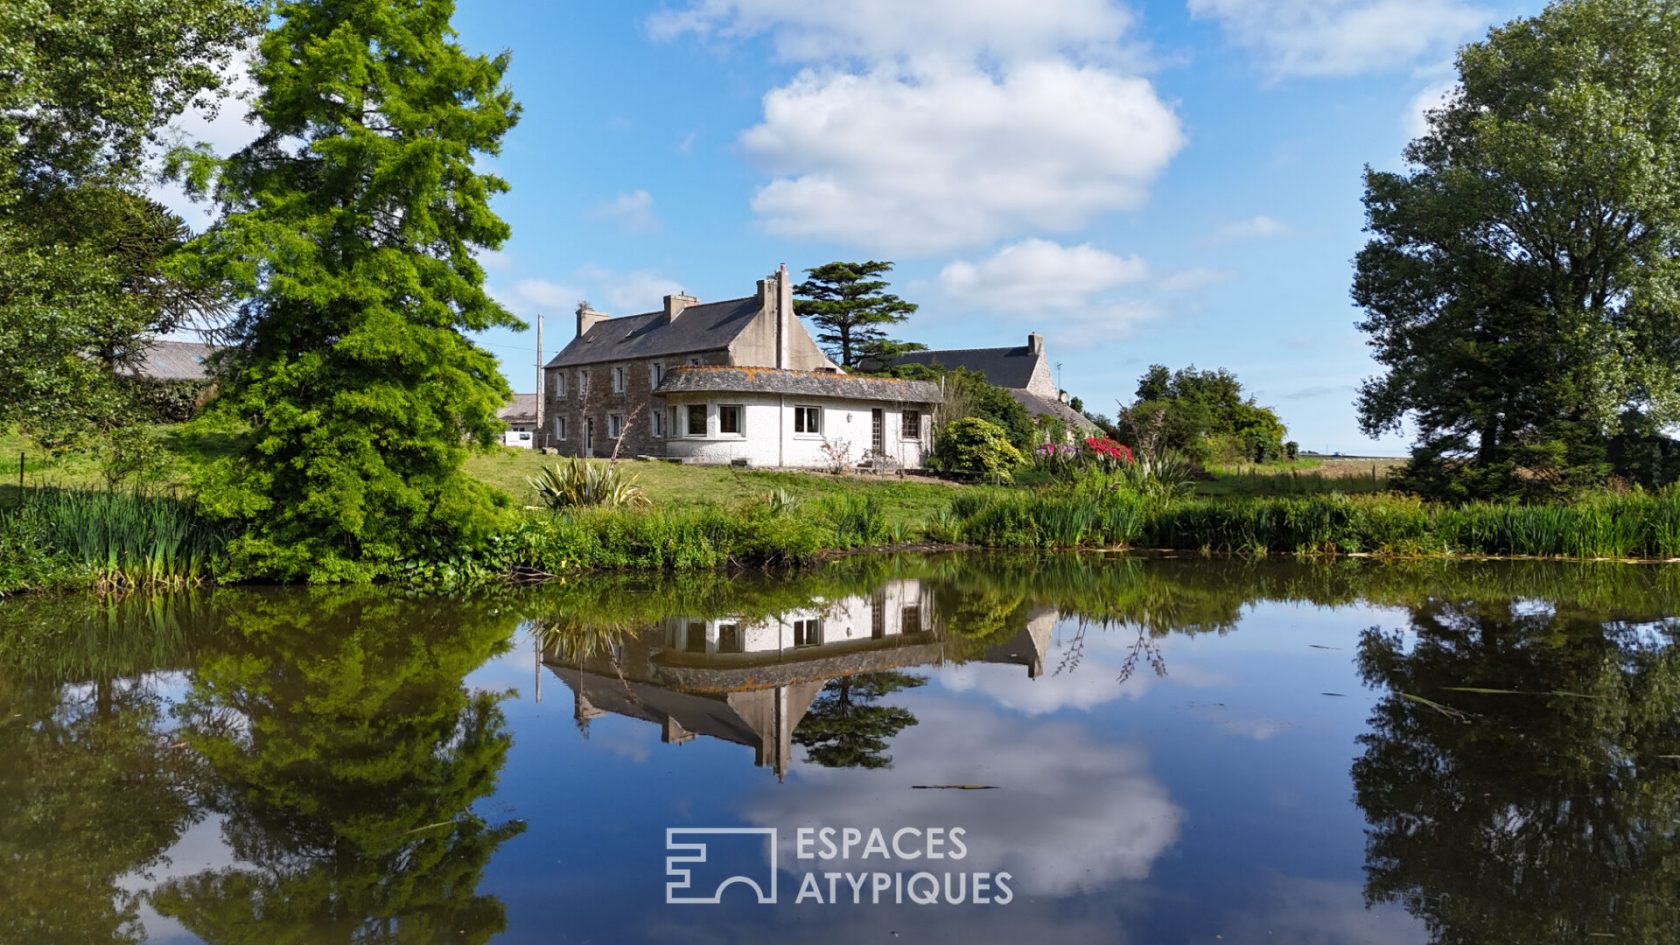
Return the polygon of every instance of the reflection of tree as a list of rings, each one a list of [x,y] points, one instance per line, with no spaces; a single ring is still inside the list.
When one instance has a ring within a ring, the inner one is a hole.
[[[142,684],[103,680],[84,686],[66,686],[55,679],[0,677],[0,745],[0,901],[0,943],[130,943],[144,939],[137,918],[138,897],[118,887],[118,879],[153,866],[192,819],[189,801],[190,754],[173,748],[163,729],[159,698]]]
[[[792,737],[793,741],[806,749],[809,760],[824,767],[888,768],[892,759],[885,754],[889,741],[906,727],[917,724],[915,716],[902,707],[875,705],[877,701],[892,692],[926,685],[926,678],[900,672],[878,672],[842,677],[830,681],[812,703]]]
[[[1502,603],[1465,604],[1434,602],[1413,609],[1414,644],[1408,652],[1401,633],[1365,632],[1359,664],[1368,684],[1385,689],[1353,772],[1358,799],[1370,822],[1367,850],[1367,900],[1400,902],[1429,926],[1433,940],[1440,943],[1671,942],[1680,907],[1680,671],[1680,626],[1603,621],[1571,609],[1554,612]]]
[[[239,865],[170,882],[154,894],[154,906],[210,942],[484,942],[504,927],[503,907],[493,898],[476,894],[480,875],[494,849],[521,829],[518,824],[488,825],[469,808],[492,790],[510,741],[495,693],[469,692],[462,678],[505,645],[516,617],[502,609],[416,602],[364,593],[316,596],[304,607],[293,597],[259,600],[228,614],[232,642],[204,656],[182,707],[183,737],[214,769],[217,785],[204,804],[225,818],[223,833]]]

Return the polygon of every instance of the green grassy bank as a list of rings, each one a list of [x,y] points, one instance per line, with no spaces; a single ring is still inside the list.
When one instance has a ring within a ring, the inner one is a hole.
[[[1367,465],[1347,476],[1308,469],[1226,471],[1188,497],[1141,494],[1121,482],[1005,487],[968,486],[918,478],[836,476],[638,462],[621,464],[652,500],[649,509],[538,510],[527,479],[552,459],[524,451],[502,450],[472,459],[471,472],[510,493],[519,509],[483,544],[377,563],[379,575],[418,586],[455,587],[523,576],[557,575],[592,570],[684,571],[791,565],[850,550],[911,545],[1014,549],[1151,548],[1254,557],[1273,555],[1502,556],[1680,559],[1680,491],[1597,496],[1570,505],[1434,504],[1372,489],[1382,478]],[[167,430],[172,458],[146,484],[112,492],[97,487],[97,466],[72,456],[25,460],[25,489],[0,489],[0,593],[26,589],[192,585],[232,575],[261,580],[227,556],[235,528],[203,518],[188,492],[192,469],[216,449],[214,439]]]

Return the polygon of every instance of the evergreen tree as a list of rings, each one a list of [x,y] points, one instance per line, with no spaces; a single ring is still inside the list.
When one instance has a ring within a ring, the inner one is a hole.
[[[1680,420],[1680,9],[1662,0],[1568,0],[1493,30],[1485,41],[1465,47],[1458,57],[1459,84],[1442,107],[1430,112],[1428,133],[1408,145],[1406,173],[1365,172],[1365,203],[1371,240],[1357,258],[1353,298],[1367,313],[1361,324],[1385,373],[1365,383],[1358,400],[1361,425],[1372,436],[1413,424],[1419,433],[1412,469],[1413,482],[1454,498],[1566,494],[1602,481],[1608,473],[1606,443],[1631,413],[1648,429]]]
[[[904,322],[919,307],[885,291],[889,283],[873,277],[892,271],[893,263],[880,261],[854,262],[837,261],[806,270],[809,278],[795,287],[795,311],[817,328],[817,340],[842,367],[850,369],[862,366],[885,367],[897,354],[926,348],[919,344],[889,340],[886,335],[886,327]]]
[[[813,702],[793,735],[793,741],[806,748],[809,760],[825,767],[887,768],[892,759],[885,753],[891,738],[917,721],[909,711],[900,707],[877,705],[877,701],[894,691],[926,685],[925,678],[899,672],[880,672],[844,676],[829,682]]]
[[[469,56],[454,39],[451,0],[291,0],[279,3],[253,69],[260,91],[253,105],[263,133],[251,146],[223,162],[202,151],[173,156],[195,190],[213,183],[227,215],[195,245],[206,268],[244,300],[228,331],[237,346],[220,412],[247,426],[238,454],[213,469],[202,489],[207,508],[251,523],[234,550],[246,573],[324,579],[364,578],[401,556],[482,539],[507,500],[460,471],[470,447],[488,448],[500,430],[495,415],[511,394],[492,356],[463,333],[520,324],[486,293],[474,249],[497,249],[509,232],[488,204],[507,184],[475,168],[476,155],[495,154],[519,111],[502,79],[509,57]]]

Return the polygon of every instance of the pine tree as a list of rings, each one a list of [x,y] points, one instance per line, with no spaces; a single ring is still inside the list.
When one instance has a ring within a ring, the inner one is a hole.
[[[867,363],[875,367],[885,367],[887,361],[901,352],[924,349],[922,345],[888,340],[884,327],[904,322],[918,307],[884,291],[889,283],[872,277],[891,271],[893,263],[880,261],[854,262],[837,261],[806,270],[810,278],[795,287],[797,314],[810,320],[817,329],[817,340],[842,367],[850,369]]]
[[[468,56],[454,38],[451,0],[297,0],[280,3],[253,70],[260,89],[253,108],[263,133],[251,146],[222,162],[201,151],[174,157],[195,189],[213,184],[227,215],[198,244],[203,264],[244,300],[228,331],[237,347],[219,411],[246,429],[238,455],[214,468],[203,487],[206,506],[251,525],[234,549],[245,572],[281,578],[349,579],[370,577],[402,557],[480,540],[507,501],[460,470],[470,448],[488,448],[499,431],[495,413],[511,395],[493,357],[462,333],[520,324],[486,293],[474,250],[499,248],[509,231],[488,205],[508,185],[474,166],[476,155],[495,154],[520,111],[502,81],[509,56]]]

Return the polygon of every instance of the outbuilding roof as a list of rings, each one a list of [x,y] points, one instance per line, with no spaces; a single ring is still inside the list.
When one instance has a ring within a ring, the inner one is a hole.
[[[1050,416],[1064,421],[1072,429],[1088,434],[1099,432],[1099,428],[1091,420],[1062,401],[1022,390],[1009,390],[1010,395],[1023,405],[1031,416]]]
[[[1040,359],[1045,356],[1041,353],[1035,353],[1026,345],[1013,347],[962,349],[908,352],[898,357],[897,364],[923,364],[952,370],[964,368],[981,373],[992,384],[1000,387],[1021,389],[1028,388]]]
[[[807,372],[748,367],[682,366],[667,372],[655,394],[729,392],[782,394],[800,396],[871,400],[915,404],[934,404],[943,401],[939,387],[931,382],[854,376],[829,372]]]
[[[675,320],[667,320],[663,310],[636,315],[603,319],[575,338],[548,363],[549,368],[697,353],[727,348],[762,309],[757,295],[744,298],[691,305],[683,309]]]
[[[132,367],[121,369],[121,373],[158,380],[176,380],[201,381],[210,378],[206,361],[222,349],[216,345],[194,342],[149,339],[142,342],[143,349],[131,362]]]

